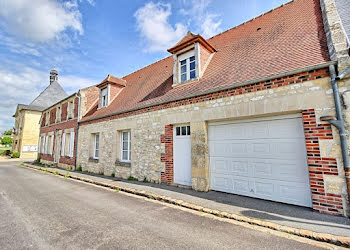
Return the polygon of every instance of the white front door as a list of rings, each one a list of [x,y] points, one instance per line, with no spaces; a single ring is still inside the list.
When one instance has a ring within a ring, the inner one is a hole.
[[[174,155],[174,183],[183,185],[192,186],[191,178],[192,174],[191,163],[191,145],[190,126],[186,125],[178,126],[174,127],[174,149],[173,147]]]
[[[210,166],[210,181],[211,189],[221,191],[298,205],[310,207],[312,206],[305,142],[301,115],[295,115],[293,116],[281,116],[232,122],[211,123],[208,130],[209,142]]]

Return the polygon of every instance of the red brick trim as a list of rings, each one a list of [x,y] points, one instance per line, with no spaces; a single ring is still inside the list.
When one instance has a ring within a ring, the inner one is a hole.
[[[337,163],[335,158],[326,158],[320,156],[320,151],[319,140],[326,139],[333,139],[331,124],[317,124],[316,122],[315,109],[309,109],[302,112],[305,137],[309,172],[313,209],[318,211],[318,212],[336,215],[343,215],[343,208],[341,195],[326,193],[324,185],[324,175],[338,175]]]
[[[101,118],[97,118],[93,120],[83,121],[80,122],[81,125],[86,125],[106,121],[145,113],[155,111],[196,103],[199,103],[220,98],[228,97],[238,95],[284,86],[288,85],[317,79],[327,77],[329,76],[329,72],[328,68],[324,68],[300,73],[261,82],[238,87],[207,94],[197,96],[188,98],[181,100],[155,105],[150,107],[142,108],[132,111],[122,113]]]
[[[161,143],[165,143],[165,153],[161,153],[161,162],[165,162],[165,171],[161,173],[161,182],[163,183],[172,184],[173,182],[173,125],[166,125],[165,128],[165,134],[164,134],[160,136],[161,140]]]

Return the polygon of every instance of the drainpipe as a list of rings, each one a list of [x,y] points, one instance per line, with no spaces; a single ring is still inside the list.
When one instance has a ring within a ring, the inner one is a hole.
[[[344,168],[350,168],[349,163],[348,148],[346,136],[346,131],[344,125],[344,120],[343,120],[341,104],[340,99],[337,79],[340,79],[345,76],[345,74],[337,77],[336,74],[334,65],[330,65],[329,68],[331,77],[331,81],[335,106],[336,112],[336,119],[331,119],[328,121],[338,129],[340,138],[342,155]]]
[[[79,94],[75,95],[78,97],[78,111],[77,124],[77,128],[75,138],[75,165],[74,163],[75,167],[75,171],[77,168],[77,157],[78,141],[79,126],[80,114],[80,110],[81,98]]]

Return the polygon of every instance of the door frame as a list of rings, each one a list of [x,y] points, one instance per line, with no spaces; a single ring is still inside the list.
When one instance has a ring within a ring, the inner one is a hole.
[[[191,141],[191,133],[188,134],[187,126],[188,127],[190,127],[190,123],[182,123],[184,124],[179,124],[173,125],[173,182],[176,184],[187,186],[192,186],[192,157],[191,146],[192,148]],[[183,182],[179,181],[181,182],[176,181],[176,173],[178,169],[177,170],[176,163],[176,140],[181,140],[181,139],[185,140],[189,140],[190,148],[190,153],[189,151],[190,157],[190,162],[189,166],[190,170],[190,176],[189,180],[191,180],[187,183]],[[186,135],[178,136],[176,134],[176,128],[179,127],[183,127],[186,126],[186,131]]]

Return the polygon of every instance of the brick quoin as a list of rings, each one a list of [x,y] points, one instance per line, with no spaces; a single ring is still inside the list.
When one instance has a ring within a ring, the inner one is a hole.
[[[171,108],[213,100],[238,95],[270,89],[289,85],[317,79],[327,77],[329,76],[329,72],[328,68],[324,68],[320,69],[314,70],[286,76],[243,86],[233,88],[212,93],[197,96],[175,101],[170,101],[170,102],[139,109],[110,116],[101,118],[97,118],[93,120],[83,121],[80,122],[81,126],[86,125],[125,117],[166,109]]]
[[[312,193],[312,199],[313,209],[319,212],[335,215],[343,215],[343,207],[341,195],[326,193],[324,183],[324,175],[338,175],[337,163],[335,158],[326,158],[320,156],[320,150],[319,141],[323,139],[333,139],[331,124],[317,124],[316,122],[315,109],[302,110],[303,122],[306,146],[311,193]]]
[[[161,173],[161,182],[163,183],[172,184],[173,182],[173,125],[166,125],[165,128],[165,134],[161,135],[161,143],[165,143],[165,153],[162,153],[161,158],[161,162],[165,162],[165,171]]]

